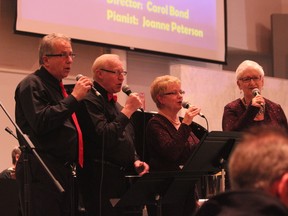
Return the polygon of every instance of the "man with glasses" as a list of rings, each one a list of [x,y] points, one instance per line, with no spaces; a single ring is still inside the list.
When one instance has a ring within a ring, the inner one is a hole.
[[[104,54],[97,58],[92,66],[92,70],[94,83],[94,87],[101,94],[97,96],[90,91],[83,101],[83,105],[78,114],[81,127],[83,130],[83,134],[85,146],[85,161],[83,169],[81,169],[78,176],[80,181],[80,186],[82,190],[84,204],[87,212],[87,216],[106,216],[141,215],[141,210],[134,214],[128,210],[113,208],[111,199],[120,199],[127,189],[125,175],[132,174],[138,174],[140,176],[149,171],[149,166],[144,162],[140,161],[135,151],[134,142],[134,129],[129,119],[135,111],[142,106],[141,100],[137,93],[130,93],[123,108],[117,101],[116,93],[120,91],[125,77],[127,73],[124,69],[118,55],[110,54]]]
[[[27,135],[35,146],[37,152],[49,170],[64,190],[64,193],[60,193],[54,182],[48,175],[37,159],[28,148],[24,148],[16,167],[16,179],[19,185],[22,211],[23,215],[36,216],[70,216],[75,210],[73,192],[74,168],[78,160],[82,164],[81,153],[82,136],[75,113],[80,105],[79,101],[83,99],[92,86],[92,82],[87,77],[83,77],[78,80],[70,96],[68,96],[63,86],[62,80],[69,75],[75,55],[72,50],[71,39],[61,34],[56,34],[52,33],[43,37],[39,47],[39,60],[40,68],[22,80],[18,85],[15,92],[16,110],[16,122],[23,133]],[[18,132],[18,139],[22,147],[27,144]]]
[[[224,131],[242,131],[247,129],[252,126],[268,125],[272,125],[276,127],[281,127],[288,131],[287,120],[285,114],[280,105],[273,102],[262,96],[261,93],[264,83],[264,72],[262,67],[257,63],[253,61],[249,60],[244,60],[238,67],[236,71],[236,76],[237,84],[241,92],[243,92],[243,96],[227,104],[224,108],[222,123],[222,127]]]

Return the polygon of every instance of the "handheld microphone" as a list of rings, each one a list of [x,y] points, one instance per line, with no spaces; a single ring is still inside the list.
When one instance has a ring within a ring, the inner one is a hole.
[[[101,95],[100,92],[98,92],[96,88],[92,85],[91,88],[95,93],[98,97],[99,96]],[[76,77],[76,81],[78,81],[83,75],[82,74],[78,74]]]
[[[182,102],[182,107],[186,109],[188,109],[191,105],[189,102],[185,101]],[[205,118],[204,114],[202,114],[201,111],[198,115],[202,117],[203,118]]]
[[[132,92],[129,86],[127,85],[126,85],[122,87],[122,90],[128,97]],[[143,112],[144,112],[143,108],[138,108]]]
[[[254,97],[258,95],[261,95],[259,89],[258,88],[254,88],[252,91],[252,93],[254,96]]]
[[[129,96],[132,92],[129,86],[127,85],[126,85],[122,87],[122,91],[127,95]]]
[[[254,88],[252,91],[252,93],[254,96],[255,97],[259,95],[261,95],[259,89],[258,88]],[[260,104],[263,109],[264,104],[262,103]]]

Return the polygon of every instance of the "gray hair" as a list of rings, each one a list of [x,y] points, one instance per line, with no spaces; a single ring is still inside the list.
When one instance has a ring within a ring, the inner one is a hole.
[[[244,61],[240,64],[236,70],[236,80],[239,80],[242,76],[245,71],[249,69],[253,69],[259,72],[259,75],[261,75],[261,77],[264,77],[265,73],[264,75],[264,71],[262,67],[263,66],[260,66],[257,62],[250,60],[246,60]]]
[[[55,41],[61,40],[69,42],[71,45],[71,38],[68,37],[62,34],[58,33],[52,33],[43,37],[40,43],[39,48],[39,65],[41,65],[45,62],[43,62],[43,58],[45,55],[53,53],[54,49]]]

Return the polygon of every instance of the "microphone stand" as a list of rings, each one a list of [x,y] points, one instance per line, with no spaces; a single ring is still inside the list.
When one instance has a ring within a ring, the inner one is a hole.
[[[31,208],[30,203],[30,187],[28,179],[28,166],[29,168],[28,160],[27,149],[31,150],[33,154],[37,159],[40,163],[49,176],[52,181],[59,191],[59,192],[63,193],[64,191],[63,187],[61,185],[55,178],[41,158],[38,154],[35,149],[35,147],[27,135],[23,133],[16,123],[13,120],[0,101],[0,105],[2,109],[10,121],[14,126],[16,130],[20,136],[23,140],[25,144],[25,146],[20,146],[20,149],[23,150],[24,164],[24,216],[29,216],[31,211],[30,208]],[[14,137],[18,140],[16,136],[6,127],[5,129],[8,133],[13,134]]]

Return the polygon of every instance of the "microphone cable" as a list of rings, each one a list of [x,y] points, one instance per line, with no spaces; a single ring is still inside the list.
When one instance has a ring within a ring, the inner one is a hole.
[[[100,163],[101,165],[100,181],[99,188],[99,216],[102,216],[102,191],[103,187],[104,171],[104,160],[105,152],[104,147],[105,149],[106,133],[107,133],[104,127],[103,129],[102,144]],[[100,94],[103,106],[103,113],[105,116],[106,106],[106,101],[105,101],[103,96]],[[96,96],[98,96],[97,94]]]
[[[201,111],[198,115],[203,118],[205,119],[206,123],[206,129],[208,133],[209,131],[209,126],[208,121],[204,114],[201,113]],[[191,105],[190,103],[186,101],[182,101],[182,106],[184,109],[188,109]]]
[[[206,123],[206,129],[209,134],[209,126],[207,118],[203,115],[204,116],[200,116],[205,119]]]

